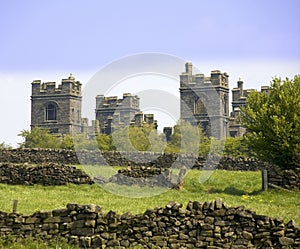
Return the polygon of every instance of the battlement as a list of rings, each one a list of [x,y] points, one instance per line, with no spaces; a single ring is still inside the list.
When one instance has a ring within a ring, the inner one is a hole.
[[[227,73],[223,73],[219,70],[213,70],[211,71],[211,75],[206,77],[204,74],[197,74],[193,75],[192,71],[192,67],[193,67],[192,63],[189,62],[185,64],[185,72],[181,73],[180,78],[180,86],[181,88],[188,87],[208,87],[212,85],[216,87],[218,86],[222,86],[223,87],[228,88],[228,77],[229,77]]]
[[[118,97],[116,96],[110,96],[106,97],[103,95],[97,95],[96,98],[96,109],[101,109],[105,108],[109,109],[124,108],[130,108],[139,109],[139,98],[137,95],[133,95],[130,93],[124,93],[122,99],[118,99]]]
[[[233,88],[232,91],[232,98],[233,102],[243,102],[244,105],[246,101],[246,99],[248,96],[252,91],[257,91],[254,89],[244,89],[243,86],[244,83],[240,78],[237,82],[237,87]],[[268,86],[261,86],[261,92],[267,92],[269,88]]]
[[[56,82],[46,82],[42,83],[41,80],[35,80],[31,83],[32,85],[32,96],[36,96],[55,95],[66,95],[81,96],[81,85],[80,81],[76,81],[74,76],[71,73],[68,79],[62,79],[62,83],[56,87]]]

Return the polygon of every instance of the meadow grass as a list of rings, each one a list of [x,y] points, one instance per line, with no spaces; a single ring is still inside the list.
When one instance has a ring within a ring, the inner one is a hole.
[[[214,200],[218,198],[222,198],[228,206],[234,206],[243,205],[255,211],[259,214],[267,215],[271,217],[282,217],[286,222],[293,218],[297,224],[300,224],[300,214],[298,211],[300,204],[299,191],[291,192],[272,190],[265,192],[261,192],[261,172],[223,171],[215,170],[208,180],[203,183],[199,183],[199,179],[205,173],[198,170],[190,170],[184,180],[184,187],[182,191],[174,190],[156,189],[157,193],[163,192],[163,193],[148,197],[140,198],[133,198],[125,197],[126,193],[133,192],[140,193],[139,196],[150,196],[153,192],[153,188],[149,187],[127,186],[119,186],[109,183],[105,189],[97,184],[91,185],[75,185],[71,184],[64,186],[42,186],[38,185],[28,186],[12,185],[0,184],[0,211],[11,212],[13,200],[18,200],[18,205],[17,212],[25,214],[30,214],[38,210],[51,210],[65,207],[67,203],[92,204],[96,204],[101,206],[105,212],[112,210],[120,214],[127,212],[135,214],[142,213],[149,208],[154,208],[158,206],[164,206],[171,201],[181,202],[185,207],[189,200],[202,202]],[[117,189],[119,195],[114,194],[106,190],[106,189]]]
[[[40,239],[34,238],[29,237],[25,239],[24,238],[20,239],[19,239],[15,237],[10,237],[4,238],[0,237],[0,249],[81,249],[77,246],[71,245],[64,241],[62,239],[49,242],[46,242]]]
[[[218,198],[222,198],[228,206],[238,206],[243,205],[255,211],[259,214],[267,215],[271,217],[282,217],[286,222],[293,218],[298,225],[300,224],[300,214],[299,210],[300,202],[300,191],[291,192],[272,190],[265,192],[261,191],[261,172],[226,171],[202,172],[198,170],[190,170],[184,180],[184,186],[183,190],[164,190],[163,193],[153,196],[141,198],[131,198],[125,197],[126,193],[133,191],[145,196],[153,194],[153,189],[149,187],[127,186],[117,186],[114,184],[106,184],[107,188],[113,188],[118,190],[119,195],[115,195],[96,184],[92,185],[75,185],[71,184],[64,186],[43,186],[39,185],[29,186],[12,185],[0,184],[0,210],[7,212],[12,211],[12,204],[13,200],[18,200],[18,213],[30,214],[38,210],[51,210],[65,207],[67,203],[92,204],[97,204],[101,206],[105,212],[112,210],[120,214],[127,212],[134,214],[142,213],[149,208],[154,208],[158,206],[164,206],[171,201],[181,202],[185,207],[189,200],[202,202],[214,200]],[[54,241],[50,244],[40,241],[36,241],[29,238],[23,239],[17,242],[13,239],[0,239],[0,249],[78,249],[78,247],[69,245],[65,242],[59,241]],[[120,167],[111,169],[103,167],[100,175],[108,177],[116,173]],[[99,170],[91,166],[83,168],[93,175],[99,174]],[[205,178],[211,174],[208,180],[201,184],[198,180]],[[155,189],[160,193],[163,189]]]

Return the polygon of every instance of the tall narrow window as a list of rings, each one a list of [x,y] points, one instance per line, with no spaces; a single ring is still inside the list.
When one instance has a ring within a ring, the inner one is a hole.
[[[46,120],[57,120],[57,109],[55,104],[48,104],[46,107]]]
[[[72,117],[72,121],[74,124],[75,120],[75,111],[73,107],[72,110],[72,115],[71,113]]]

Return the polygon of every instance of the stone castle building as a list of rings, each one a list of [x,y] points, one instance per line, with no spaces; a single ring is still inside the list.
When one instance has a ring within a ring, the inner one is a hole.
[[[38,127],[49,129],[51,133],[59,135],[70,134],[75,135],[83,132],[92,137],[99,133],[107,134],[111,134],[116,126],[132,125],[133,126],[141,126],[145,124],[153,124],[154,129],[157,129],[157,120],[155,120],[153,114],[144,114],[140,110],[140,100],[138,96],[127,93],[123,93],[123,99],[118,99],[117,96],[105,97],[101,95],[96,96],[95,120],[92,120],[92,126],[89,126],[88,118],[82,118],[81,110],[82,104],[81,83],[75,79],[72,73],[68,79],[63,79],[60,85],[57,88],[55,82],[49,82],[43,83],[39,80],[32,81],[31,110],[31,128]]]
[[[123,98],[119,99],[115,96],[106,97],[102,95],[96,95],[95,119],[89,127],[87,118],[82,118],[81,109],[82,100],[81,89],[81,84],[72,74],[67,79],[63,79],[60,85],[56,86],[56,82],[49,82],[43,83],[39,80],[32,81],[31,110],[31,128],[38,127],[49,129],[51,133],[59,135],[85,133],[92,137],[99,133],[107,134],[111,134],[115,127],[127,125],[140,126],[147,124],[152,124],[155,129],[157,129],[157,120],[155,120],[153,114],[143,114],[140,110],[140,100],[138,96],[127,93],[123,93]],[[181,119],[202,126],[203,130],[208,136],[212,135],[219,138],[242,136],[246,132],[239,122],[240,108],[246,105],[246,100],[248,95],[253,89],[243,89],[243,81],[239,80],[237,83],[237,87],[232,89],[232,112],[229,114],[229,77],[227,73],[223,73],[218,70],[211,71],[211,76],[204,76],[204,74],[193,74],[192,70],[193,66],[192,63],[185,63],[185,72],[180,74],[180,96],[181,102],[180,111]],[[172,127],[164,127],[164,133],[170,138],[172,131]],[[268,87],[263,86],[260,91],[267,91]]]
[[[180,83],[181,117],[184,120],[192,123],[196,122],[197,125],[201,125],[204,131],[208,136],[212,135],[219,138],[223,138],[227,136],[229,125],[229,95],[228,76],[226,73],[222,73],[218,70],[211,71],[211,75],[205,78],[204,74],[197,74],[193,75],[192,70],[192,63],[186,63],[185,70],[180,76]]]
[[[63,79],[62,84],[57,87],[55,82],[40,83],[42,82],[39,80],[32,81],[31,109],[31,126],[32,128],[37,126],[43,128],[49,129],[51,133],[65,134],[78,133],[82,132],[81,103],[82,99],[81,92],[81,83],[75,79],[72,75],[67,79]]]
[[[144,114],[140,110],[140,99],[137,95],[133,95],[129,93],[124,93],[122,99],[118,99],[117,96],[106,97],[103,95],[96,95],[96,118],[99,122],[100,128],[100,132],[104,134],[112,134],[114,127],[131,125],[136,126],[141,126],[145,123],[149,124],[153,124],[155,129],[157,129],[157,122],[154,118],[154,114]]]

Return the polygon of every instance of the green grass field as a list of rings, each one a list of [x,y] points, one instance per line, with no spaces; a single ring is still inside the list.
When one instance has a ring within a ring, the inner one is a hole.
[[[113,194],[107,191],[96,184],[92,185],[81,185],[51,186],[47,187],[38,185],[30,186],[16,186],[0,184],[0,211],[10,212],[12,209],[12,204],[13,200],[18,200],[18,212],[26,214],[30,214],[38,210],[50,210],[65,207],[67,203],[93,204],[97,204],[101,206],[105,212],[113,210],[120,214],[129,211],[135,214],[143,212],[148,208],[153,208],[157,206],[165,206],[168,202],[173,201],[182,202],[185,206],[189,200],[210,201],[221,197],[229,206],[243,205],[254,210],[258,213],[268,215],[272,217],[282,217],[286,221],[293,219],[300,225],[300,213],[296,211],[300,205],[299,191],[291,192],[272,190],[265,192],[261,192],[261,177],[260,172],[217,171],[214,171],[210,178],[204,184],[200,184],[198,180],[202,173],[197,170],[191,170],[186,177],[184,181],[184,189],[180,191],[176,190],[168,190],[161,194],[150,197],[140,198],[129,198]],[[126,193],[133,191],[139,192],[143,195],[149,195],[154,190],[149,187],[134,187],[120,186],[119,189],[119,194]],[[111,188],[117,187],[110,183]]]
[[[291,218],[295,220],[296,224],[300,225],[300,214],[299,210],[300,202],[300,191],[291,192],[272,190],[265,192],[261,192],[261,172],[220,171],[216,170],[207,181],[202,184],[199,183],[199,177],[203,176],[203,172],[196,170],[191,170],[184,179],[184,186],[183,190],[168,190],[158,195],[141,198],[130,198],[113,194],[96,184],[92,185],[81,185],[51,186],[47,187],[38,185],[32,186],[16,186],[0,184],[0,211],[10,212],[12,209],[12,204],[13,200],[18,200],[18,207],[17,212],[25,214],[30,214],[38,210],[51,210],[65,207],[67,203],[92,204],[96,204],[101,206],[105,212],[112,210],[120,214],[127,212],[135,214],[142,213],[147,209],[159,206],[164,206],[171,201],[176,201],[182,203],[185,207],[189,200],[196,200],[201,202],[214,200],[218,198],[222,198],[228,206],[234,206],[243,205],[255,211],[259,214],[263,214],[272,217],[282,217],[287,223]],[[133,191],[141,193],[141,195],[148,195],[152,193],[153,189],[146,187],[129,187],[123,186],[118,189],[120,195]],[[117,187],[110,183],[108,186],[112,188]],[[0,248],[9,248],[13,249],[13,247],[2,247],[0,242]],[[30,248],[44,248],[31,246]]]

